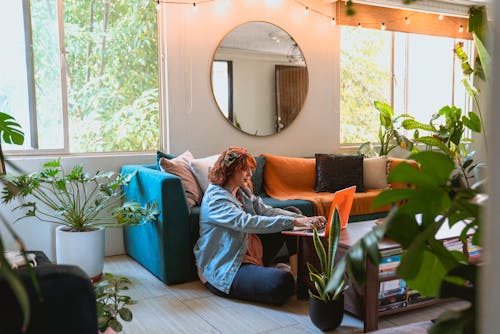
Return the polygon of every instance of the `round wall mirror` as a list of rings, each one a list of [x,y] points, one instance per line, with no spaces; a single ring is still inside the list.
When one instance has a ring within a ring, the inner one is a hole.
[[[228,33],[219,44],[213,56],[211,74],[211,84],[213,94],[219,109],[226,119],[237,128],[246,133],[257,136],[268,136],[284,130],[296,117],[301,110],[308,92],[308,73],[304,56],[299,46],[287,32],[275,25],[265,22],[248,22],[237,27]]]

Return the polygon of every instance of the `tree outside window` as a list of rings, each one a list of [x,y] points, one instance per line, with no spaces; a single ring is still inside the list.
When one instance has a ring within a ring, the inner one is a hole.
[[[28,135],[24,149],[56,150],[71,153],[154,150],[159,147],[158,57],[157,42],[156,2],[147,0],[127,1],[66,0],[62,2],[51,0],[32,0],[27,2],[30,6],[10,6],[8,15],[14,15],[30,24],[24,24],[24,45],[32,44],[32,48],[17,48],[25,61],[24,73],[17,73],[18,77],[27,77],[26,89],[31,92],[32,105],[27,104],[16,108],[12,113],[22,124]],[[62,16],[58,15],[58,5],[62,3]],[[5,90],[5,83],[0,81],[0,92]],[[13,30],[8,24],[0,30]],[[12,94],[3,98],[9,100]]]

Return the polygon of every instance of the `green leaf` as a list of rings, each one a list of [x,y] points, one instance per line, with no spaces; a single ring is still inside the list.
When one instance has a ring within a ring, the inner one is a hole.
[[[9,144],[22,145],[24,141],[24,134],[21,127],[19,123],[16,122],[14,117],[0,111],[0,135],[4,142]]]
[[[346,258],[345,256],[339,260],[335,266],[332,274],[326,286],[325,291],[329,293],[336,290],[343,280],[344,275],[347,263]]]
[[[322,243],[318,235],[317,229],[313,227],[313,242],[315,249],[317,255],[320,263],[321,272],[325,273],[327,269],[327,265],[326,252]]]
[[[411,197],[413,193],[413,190],[408,188],[399,188],[395,189],[390,189],[382,191],[375,199],[372,204],[372,207],[375,208],[388,204],[393,204],[398,203],[403,200],[405,200]]]
[[[482,40],[474,33],[473,36],[474,40],[476,44],[476,47],[483,71],[487,81],[491,71],[491,57],[486,48]]]
[[[121,332],[122,330],[123,329],[121,324],[115,319],[111,319],[108,324],[109,326],[110,327],[117,332]]]
[[[465,78],[461,80],[461,81],[468,95],[474,98],[476,98],[479,96],[479,92],[477,88],[473,86],[469,80],[470,79]]]
[[[406,281],[408,285],[417,290],[424,296],[437,296],[442,281],[446,275],[446,271],[439,259],[436,255],[427,250],[423,249],[421,245],[413,245],[402,255],[400,265],[397,270],[397,274]]]
[[[442,151],[448,155],[453,155],[453,154],[447,146],[440,140],[435,137],[423,136],[425,137],[419,137],[416,141],[424,144],[427,145],[439,148]]]
[[[126,321],[131,321],[133,317],[132,312],[131,313],[130,309],[123,307],[118,312],[118,313],[123,320]]]
[[[401,124],[404,129],[409,130],[415,129],[419,129],[432,132],[436,132],[438,130],[433,126],[434,125],[421,123],[415,120],[411,119],[406,119],[408,120],[404,120]]]
[[[376,109],[380,112],[380,122],[383,127],[392,127],[393,123],[392,119],[394,115],[394,112],[392,108],[389,104],[382,102],[378,101],[374,101],[374,105]]]
[[[441,186],[446,184],[449,178],[451,173],[455,167],[453,160],[448,156],[438,152],[428,151],[430,152],[422,152],[415,154],[411,155],[410,158],[416,161],[420,164],[420,170],[428,176],[433,178],[437,187],[441,187]]]
[[[386,219],[387,228],[386,232],[386,236],[402,245],[405,249],[413,242],[415,237],[419,232],[419,226],[416,220],[415,215],[409,215],[402,212],[398,210],[393,215],[389,215]]]
[[[349,250],[349,268],[351,272],[356,278],[356,280],[362,284],[366,281],[365,268],[365,256],[361,242],[356,244],[352,246]]]
[[[463,124],[468,128],[473,131],[479,133],[481,132],[481,122],[479,116],[478,116],[473,112],[469,112],[468,115],[470,117],[463,116],[462,119]]]

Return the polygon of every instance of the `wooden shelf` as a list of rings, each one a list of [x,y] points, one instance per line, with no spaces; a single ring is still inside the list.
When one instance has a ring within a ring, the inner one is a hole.
[[[370,261],[366,261],[366,267],[367,279],[364,287],[359,287],[354,283],[345,293],[345,303],[344,307],[347,312],[364,320],[364,332],[375,331],[378,327],[378,317],[384,316],[416,309],[439,303],[444,301],[437,299],[425,300],[404,306],[396,309],[383,311],[378,311],[379,293],[380,283],[392,280],[398,279],[397,275],[392,275],[385,277],[380,277],[378,265],[373,265]],[[337,258],[342,257],[349,249],[354,244],[373,228],[375,222],[371,221],[348,224],[347,228],[341,231]],[[455,225],[452,229],[443,228],[436,234],[436,238],[443,241],[457,238],[462,230]],[[379,244],[379,250],[382,254],[389,253],[393,250],[400,247],[400,245],[388,239],[383,239]],[[405,300],[408,301],[408,296],[405,295]],[[406,294],[408,293],[408,287],[406,287]],[[463,250],[466,251],[466,246]]]

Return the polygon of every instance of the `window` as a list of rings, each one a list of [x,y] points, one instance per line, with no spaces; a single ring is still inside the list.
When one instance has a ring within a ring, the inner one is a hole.
[[[7,105],[8,110],[22,125],[27,139],[22,149],[72,153],[155,150],[159,145],[158,58],[157,43],[156,2],[147,0],[128,2],[123,1],[39,0],[24,1],[9,1],[0,15],[0,36],[2,41],[12,52],[0,55],[1,71],[8,74],[0,79],[0,104]],[[6,148],[19,151],[19,147],[11,146]]]
[[[405,113],[413,116],[420,122],[427,123],[432,115],[445,105],[454,105],[468,112],[470,103],[460,82],[463,78],[460,66],[455,58],[453,49],[458,40],[450,38],[346,27],[342,27],[341,36],[341,144],[357,144],[368,141],[377,142],[379,123],[378,112],[373,106],[373,101],[377,100],[392,104],[396,115]],[[471,55],[472,41],[463,41],[466,49]]]

